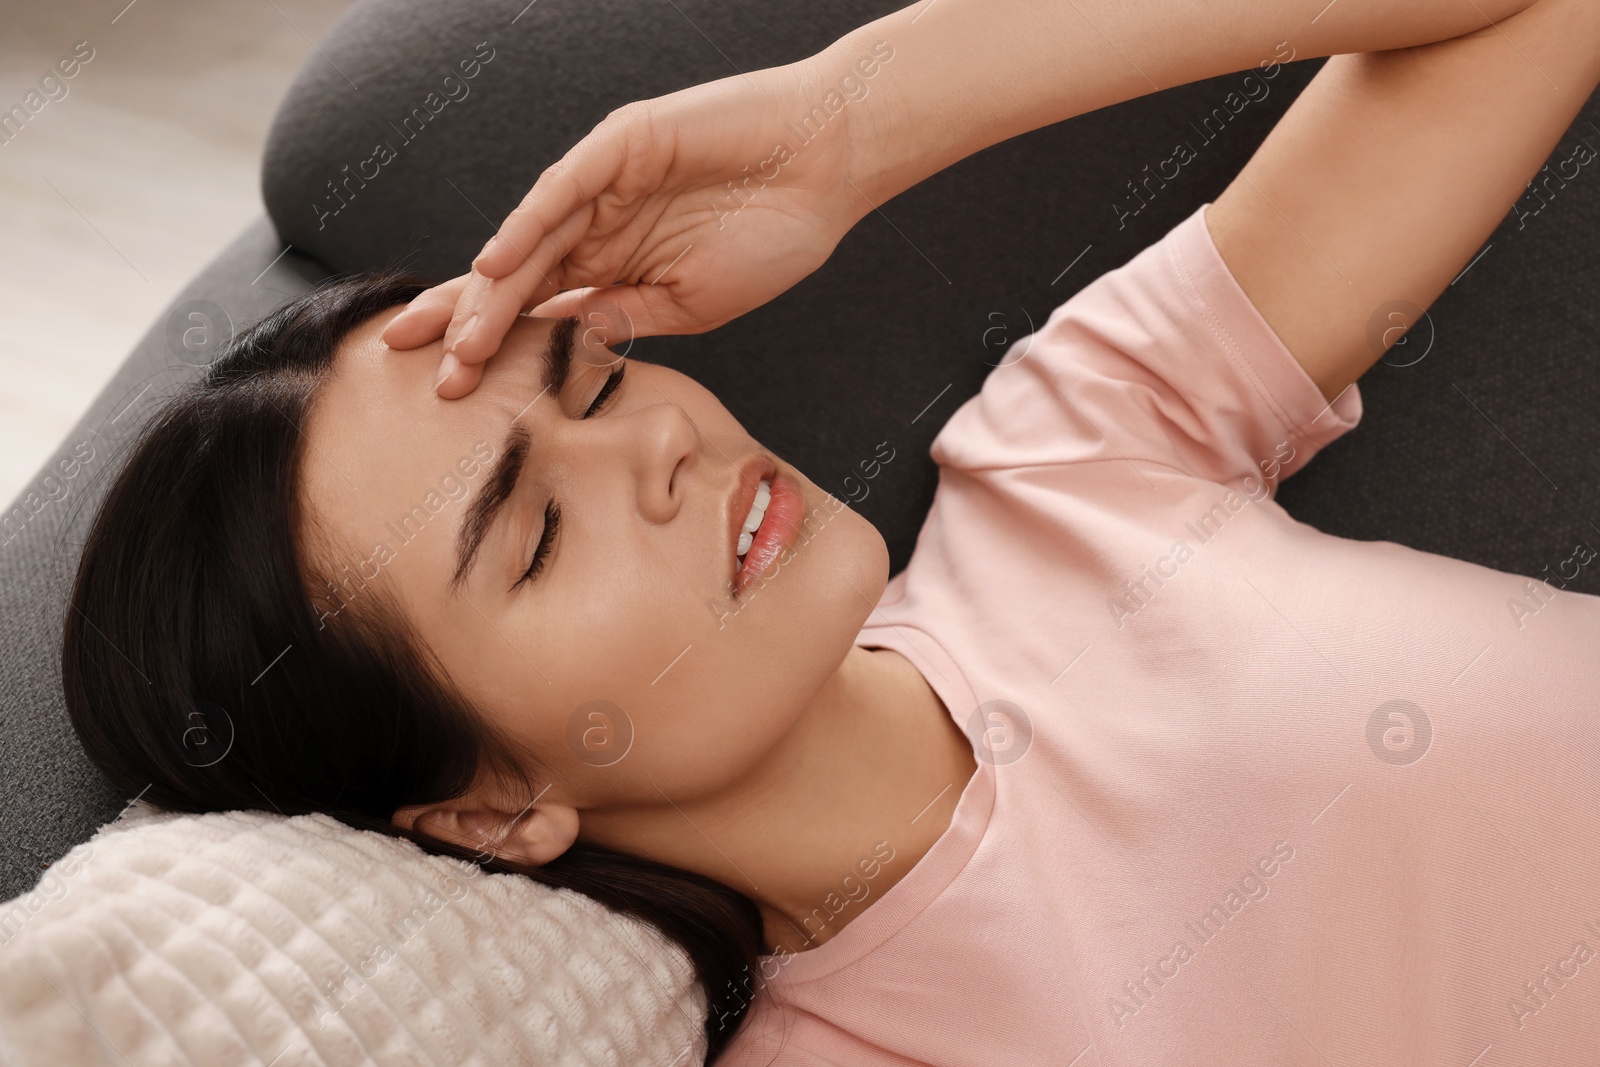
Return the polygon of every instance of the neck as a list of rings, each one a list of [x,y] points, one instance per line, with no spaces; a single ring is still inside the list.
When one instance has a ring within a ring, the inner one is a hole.
[[[643,819],[634,811],[625,835],[631,841],[649,840],[651,858],[708,876],[747,894],[762,911],[766,952],[800,952],[826,942],[900,880],[947,829],[962,792],[976,768],[971,746],[922,675],[898,652],[854,647],[769,759],[729,790]],[[700,832],[684,832],[685,818],[694,826],[717,826],[715,844]],[[633,850],[619,840],[613,847]]]

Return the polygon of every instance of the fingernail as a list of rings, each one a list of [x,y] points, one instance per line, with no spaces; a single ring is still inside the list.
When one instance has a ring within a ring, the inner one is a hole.
[[[450,345],[450,349],[452,353],[470,338],[478,322],[478,314],[473,314],[467,320]]]
[[[453,353],[446,353],[443,358],[435,382],[435,390],[460,366],[459,361]]]
[[[490,255],[499,245],[499,240],[498,236],[493,236],[485,243],[474,261],[475,266],[477,259]]]

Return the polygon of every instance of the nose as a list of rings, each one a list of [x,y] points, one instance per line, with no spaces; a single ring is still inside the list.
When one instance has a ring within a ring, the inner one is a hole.
[[[695,465],[699,462],[702,448],[701,435],[687,414],[673,402],[664,398],[660,402],[647,405],[624,414],[586,424],[585,428],[601,429],[612,439],[605,451],[609,462],[631,475],[640,516],[651,523],[665,523],[674,517],[683,503]]]

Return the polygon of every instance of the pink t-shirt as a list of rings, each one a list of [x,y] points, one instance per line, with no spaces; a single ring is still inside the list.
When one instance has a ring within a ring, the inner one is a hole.
[[[1336,538],[1294,520],[1273,498],[1275,485],[1360,421],[1363,404],[1353,385],[1330,406],[1233,279],[1209,237],[1203,206],[1152,247],[1078,292],[1014,349],[934,440],[940,484],[908,568],[892,580],[856,643],[898,650],[920,669],[972,741],[979,761],[948,829],[908,872],[829,942],[786,958],[767,956],[748,1022],[719,1064],[1117,1067],[1279,1065],[1314,1067],[1491,1067],[1600,1061],[1600,599],[1398,545]],[[1570,577],[1595,554],[1581,544],[1549,569]],[[1396,454],[1388,478],[1427,478]]]

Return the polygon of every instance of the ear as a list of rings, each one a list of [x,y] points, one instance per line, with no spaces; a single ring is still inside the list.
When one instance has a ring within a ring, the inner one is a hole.
[[[565,853],[577,838],[579,820],[576,808],[547,801],[518,810],[503,810],[470,794],[434,804],[402,807],[390,818],[394,825],[419,832],[436,839],[532,866],[542,865]]]

